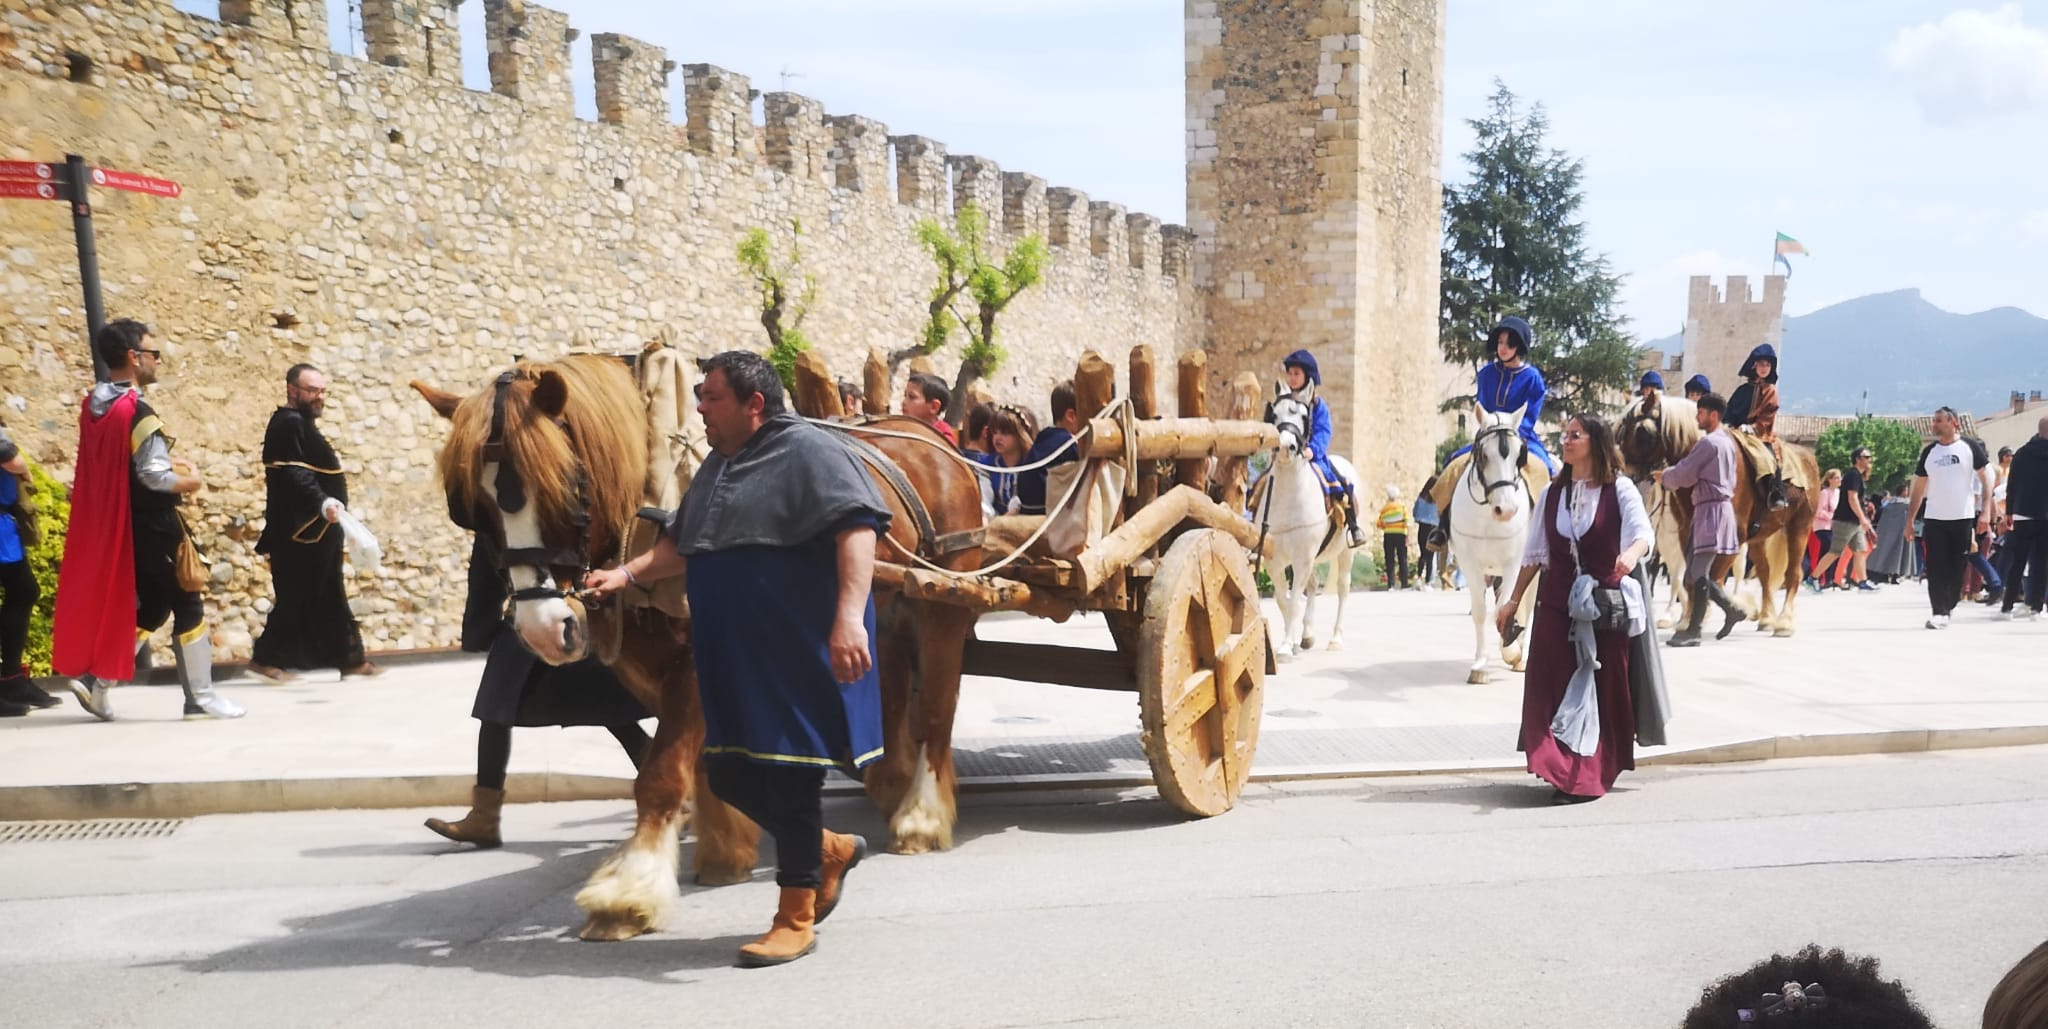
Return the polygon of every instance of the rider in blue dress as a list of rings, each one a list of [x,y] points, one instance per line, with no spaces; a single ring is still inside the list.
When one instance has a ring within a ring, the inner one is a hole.
[[[1311,409],[1311,422],[1305,453],[1320,475],[1328,496],[1339,499],[1345,515],[1348,541],[1353,548],[1364,546],[1365,540],[1358,518],[1354,486],[1331,461],[1330,448],[1333,435],[1333,423],[1329,407],[1317,393],[1321,383],[1318,363],[1306,349],[1293,352],[1282,361],[1288,386],[1295,396]]]
[[[1559,467],[1536,431],[1547,394],[1547,386],[1541,372],[1527,360],[1533,336],[1529,323],[1520,316],[1505,316],[1489,333],[1496,359],[1478,369],[1476,380],[1476,400],[1488,413],[1509,413],[1522,410],[1518,433],[1529,454],[1540,461],[1545,471],[1554,475]],[[1430,546],[1443,550],[1448,544],[1451,516],[1450,492],[1462,477],[1464,460],[1472,448],[1469,443],[1455,452],[1439,480],[1437,501],[1443,518],[1428,540]]]

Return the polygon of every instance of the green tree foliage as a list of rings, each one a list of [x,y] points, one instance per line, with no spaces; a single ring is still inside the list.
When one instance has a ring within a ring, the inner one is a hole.
[[[916,228],[917,240],[934,262],[936,277],[928,302],[928,316],[916,344],[891,354],[891,368],[918,355],[934,355],[946,346],[956,325],[968,336],[946,417],[957,421],[964,406],[966,387],[976,379],[994,374],[1007,356],[997,341],[997,317],[1018,294],[1041,281],[1048,253],[1043,239],[1034,233],[1016,242],[1001,256],[990,252],[987,215],[972,203],[961,206],[950,229],[933,219],[920,220]]]
[[[61,563],[70,512],[68,490],[41,467],[31,462],[29,482],[24,483],[24,493],[38,510],[36,521],[41,538],[26,550],[26,558],[41,593],[31,617],[26,650],[23,659],[33,677],[51,675],[51,641],[59,567]]]
[[[794,390],[794,367],[798,355],[809,349],[810,345],[801,328],[809,309],[810,298],[815,288],[815,279],[801,270],[801,223],[791,218],[789,253],[787,261],[776,262],[769,233],[761,227],[750,228],[737,246],[737,258],[753,279],[759,294],[761,320],[770,342],[769,359],[778,371],[786,389]]]
[[[1817,441],[1816,455],[1823,474],[1830,469],[1848,470],[1855,448],[1868,446],[1872,452],[1872,468],[1867,477],[1869,489],[1873,492],[1879,489],[1895,490],[1907,485],[1922,445],[1922,439],[1915,430],[1896,420],[1865,415],[1851,421],[1837,423],[1824,430]]]
[[[1549,122],[1542,105],[1519,109],[1516,96],[1497,80],[1486,115],[1468,122],[1477,134],[1476,147],[1465,155],[1470,175],[1464,184],[1444,186],[1440,345],[1447,361],[1474,369],[1492,359],[1486,333],[1503,316],[1517,313],[1531,322],[1536,336],[1530,357],[1549,383],[1548,413],[1560,418],[1572,411],[1598,409],[1631,386],[1639,349],[1615,305],[1622,278],[1611,272],[1606,256],[1589,253],[1581,219],[1583,162],[1544,144]],[[1474,398],[1469,393],[1447,402],[1446,409],[1469,408]]]

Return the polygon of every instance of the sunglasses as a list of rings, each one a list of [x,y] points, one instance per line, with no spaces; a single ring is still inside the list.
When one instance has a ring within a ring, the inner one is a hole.
[[[162,360],[162,351],[158,349],[153,349],[133,348],[132,352],[139,354],[146,355],[158,360]]]

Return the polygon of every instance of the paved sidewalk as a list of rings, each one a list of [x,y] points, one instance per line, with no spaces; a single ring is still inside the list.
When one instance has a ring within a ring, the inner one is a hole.
[[[113,694],[119,721],[98,724],[74,703],[0,724],[0,819],[177,816],[214,812],[464,804],[474,775],[475,723],[467,717],[482,659],[462,657],[396,666],[380,679],[338,681],[333,673],[286,687],[229,678],[222,689],[250,709],[241,721],[183,721],[176,686],[125,687]],[[1800,635],[1776,640],[1745,626],[1726,642],[1665,654],[1675,710],[1670,746],[1638,751],[1642,761],[1717,761],[2048,743],[2048,623],[1992,622],[1989,609],[1967,604],[1946,632],[1925,631],[1925,590],[1910,583],[1876,593],[1802,596]],[[1286,664],[1270,679],[1255,777],[1290,778],[1518,768],[1515,739],[1520,677],[1497,664],[1487,685],[1464,683],[1472,636],[1463,593],[1354,594],[1347,612],[1344,652],[1319,651]],[[972,677],[964,684],[955,733],[962,777],[969,788],[1145,783],[1136,696]],[[516,801],[630,797],[630,767],[603,729],[516,730],[509,788]],[[1084,615],[1065,625],[1008,616],[983,620],[984,638],[1110,647],[1100,620]],[[1324,633],[1335,610],[1326,600],[1320,613]]]

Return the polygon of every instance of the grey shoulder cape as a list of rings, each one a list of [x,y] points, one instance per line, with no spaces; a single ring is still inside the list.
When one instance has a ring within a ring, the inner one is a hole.
[[[805,544],[852,517],[864,515],[874,518],[879,532],[887,532],[892,514],[865,468],[840,436],[787,411],[770,417],[735,456],[713,453],[696,474],[666,531],[683,556],[746,546],[790,547]]]

